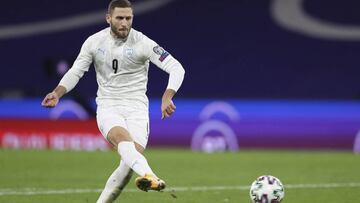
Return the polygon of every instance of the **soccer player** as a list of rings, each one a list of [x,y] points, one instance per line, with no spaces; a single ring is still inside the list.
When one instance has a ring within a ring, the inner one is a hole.
[[[97,106],[97,124],[102,134],[116,149],[121,158],[119,166],[109,178],[97,202],[113,202],[119,195],[128,182],[133,171],[140,176],[135,179],[136,187],[144,191],[153,190],[160,191],[165,188],[165,182],[157,177],[142,154],[147,144],[149,132],[148,101],[146,94],[146,89],[148,78],[149,61],[168,73],[169,79],[167,87],[162,97],[161,110],[163,119],[172,115],[176,108],[172,99],[182,83],[185,71],[180,63],[171,55],[156,43],[140,32],[132,28],[133,12],[131,3],[127,0],[113,0],[109,3],[106,21],[111,26],[92,35],[84,42],[79,54],[73,65],[60,81],[58,86],[43,99],[42,105],[46,107],[55,107],[62,96],[74,88],[84,73],[88,71],[90,64],[94,62],[98,87],[96,102]]]

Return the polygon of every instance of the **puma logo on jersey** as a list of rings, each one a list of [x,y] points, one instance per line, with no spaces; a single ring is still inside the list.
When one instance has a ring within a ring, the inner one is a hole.
[[[105,50],[104,50],[100,48],[99,47],[97,51],[103,54],[104,55],[105,54]]]

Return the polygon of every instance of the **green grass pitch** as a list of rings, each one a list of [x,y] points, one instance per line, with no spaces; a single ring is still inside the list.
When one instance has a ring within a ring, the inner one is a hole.
[[[316,151],[255,151],[246,150],[235,153],[230,152],[209,154],[191,152],[190,150],[160,149],[150,149],[146,153],[149,162],[155,172],[167,182],[170,187],[175,189],[177,198],[173,198],[170,192],[143,192],[136,189],[133,182],[135,175],[120,197],[116,202],[131,203],[139,202],[144,203],[157,202],[168,203],[250,203],[249,192],[249,186],[257,176],[268,174],[278,177],[285,186],[285,196],[284,203],[302,203],[306,202],[327,203],[347,203],[360,202],[360,155],[355,155],[350,152]],[[11,150],[0,150],[0,202],[23,203],[35,202],[40,203],[50,202],[55,203],[68,203],[95,202],[108,177],[118,164],[118,156],[114,151],[102,152],[19,151]]]

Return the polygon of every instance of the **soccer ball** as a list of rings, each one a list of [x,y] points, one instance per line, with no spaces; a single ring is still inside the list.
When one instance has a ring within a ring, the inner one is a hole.
[[[284,193],[285,193],[283,185],[279,179],[273,176],[269,175],[265,175],[257,178],[252,184],[250,190],[250,197],[253,203],[280,203],[284,197]]]

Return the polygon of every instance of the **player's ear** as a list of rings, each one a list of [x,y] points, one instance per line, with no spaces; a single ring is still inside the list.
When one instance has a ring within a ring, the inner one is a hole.
[[[109,13],[106,14],[106,19],[107,23],[111,24],[110,23],[111,17]]]

